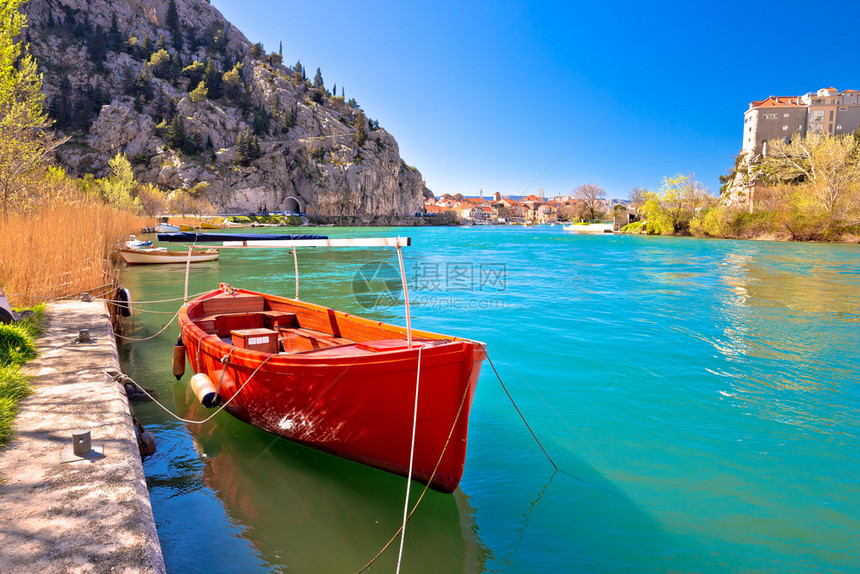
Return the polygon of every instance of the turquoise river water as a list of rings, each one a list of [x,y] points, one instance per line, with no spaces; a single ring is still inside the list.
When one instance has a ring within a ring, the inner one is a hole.
[[[860,246],[706,240],[632,236],[578,236],[553,228],[486,228],[324,229],[332,237],[410,235],[413,245],[405,249],[414,327],[484,341],[506,386],[560,471],[554,472],[485,361],[471,414],[466,469],[459,488],[452,496],[429,491],[408,525],[401,571],[409,573],[692,572],[860,572]],[[137,417],[156,436],[158,451],[143,464],[169,572],[254,572],[353,573],[369,562],[401,525],[406,482],[403,478],[301,447],[245,425],[223,412],[204,425],[180,423],[150,402],[136,405]],[[398,266],[394,249],[300,249],[301,298],[382,321],[405,324],[404,307],[368,293],[355,273]],[[225,250],[218,262],[192,265],[189,291],[193,294],[216,288],[220,281],[255,290],[293,296],[293,260],[287,250]],[[172,349],[178,330],[175,324],[153,341],[119,344],[125,371],[181,416],[199,420],[208,415],[186,388],[189,373],[178,383],[170,373]],[[184,265],[124,268],[120,281],[138,301],[182,297]],[[140,305],[156,313],[136,313],[130,334],[145,338],[164,327],[179,302]],[[371,567],[370,572],[394,572],[399,540]],[[373,281],[383,296],[389,282]]]

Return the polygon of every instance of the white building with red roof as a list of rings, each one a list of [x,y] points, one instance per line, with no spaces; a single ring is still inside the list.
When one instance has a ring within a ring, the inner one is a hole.
[[[744,118],[743,150],[755,154],[762,153],[764,142],[775,139],[789,139],[796,136],[802,137],[809,133],[824,133],[836,136],[850,134],[856,131],[860,125],[860,93],[856,90],[845,90],[841,92],[831,87],[801,96],[771,96],[763,100],[751,102]]]

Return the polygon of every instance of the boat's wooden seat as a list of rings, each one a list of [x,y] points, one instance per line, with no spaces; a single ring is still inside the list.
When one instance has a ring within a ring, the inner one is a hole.
[[[204,316],[212,316],[222,314],[228,314],[256,312],[261,312],[265,310],[265,300],[262,296],[254,295],[234,295],[228,296],[216,297],[204,300],[202,306]]]
[[[210,334],[216,333],[216,317],[220,315],[231,315],[264,312],[265,308],[265,300],[262,296],[248,295],[237,295],[233,296],[217,297],[204,300],[202,306],[202,316],[191,319],[201,329]],[[229,332],[218,331],[220,337],[229,336]]]
[[[214,316],[214,325],[216,333],[219,337],[228,337],[232,331],[237,330],[266,328],[266,317],[261,313],[230,313],[228,314],[222,314]]]
[[[348,345],[354,343],[354,341],[311,329],[296,327],[277,327],[279,339],[284,353],[293,353],[344,345]]]
[[[298,318],[296,313],[280,311],[264,311],[263,313],[267,318],[267,328],[275,330],[279,327],[289,327],[298,326]]]
[[[209,333],[214,333],[221,337],[228,337],[231,331],[239,329],[267,328],[273,330],[279,327],[289,327],[297,325],[297,317],[295,313],[276,311],[263,311],[257,312],[222,313],[210,316],[205,316],[194,321],[200,328]]]

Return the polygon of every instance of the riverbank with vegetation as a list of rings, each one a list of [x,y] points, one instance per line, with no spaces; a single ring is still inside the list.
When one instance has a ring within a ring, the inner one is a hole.
[[[642,216],[642,221],[626,225],[623,232],[724,238],[838,242],[860,243],[860,137],[856,135],[836,136],[811,134],[791,142],[777,141],[770,142],[767,154],[750,159],[740,156],[732,171],[721,179],[724,184],[720,198],[715,198],[699,183],[690,176],[680,175],[665,179],[659,191],[637,190],[631,193],[631,203]]]

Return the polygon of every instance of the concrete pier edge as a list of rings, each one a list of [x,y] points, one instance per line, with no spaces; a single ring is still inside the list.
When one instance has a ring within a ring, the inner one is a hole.
[[[0,455],[0,573],[28,572],[53,573],[95,572],[164,573],[165,569],[129,406],[123,386],[104,375],[103,370],[120,370],[118,352],[104,303],[74,301],[49,303],[46,310],[46,332],[39,340],[39,358],[26,365],[23,371],[33,377],[34,394],[20,402],[15,425],[15,437]],[[105,457],[61,464],[61,452],[72,445],[72,430],[90,429],[93,445],[104,445]],[[75,342],[80,329],[90,329],[91,343]]]

